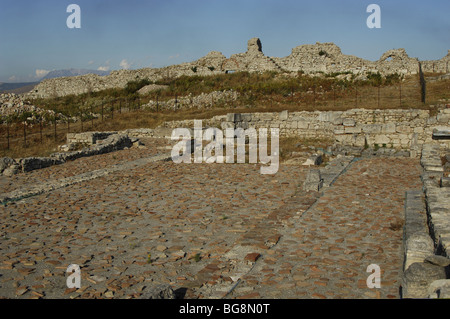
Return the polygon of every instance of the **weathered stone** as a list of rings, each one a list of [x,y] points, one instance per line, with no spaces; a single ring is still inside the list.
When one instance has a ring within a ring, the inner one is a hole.
[[[13,164],[15,162],[14,159],[7,157],[2,157],[4,158],[0,158],[0,174],[4,172],[3,171]]]
[[[428,234],[422,233],[414,233],[406,240],[405,251],[405,264],[404,268],[406,271],[411,264],[424,262],[427,257],[431,253],[433,253],[434,247],[433,241]]]
[[[143,292],[140,298],[143,299],[175,299],[175,294],[172,288],[168,285],[167,285],[161,284],[163,285],[159,285],[152,287],[147,287]]]
[[[450,187],[450,177],[442,177],[440,182],[440,186],[443,187]],[[450,166],[450,163],[448,163],[449,164]]]
[[[49,166],[61,164],[64,161],[58,160],[60,159],[41,157],[32,157],[28,158],[24,158],[20,160],[20,164],[23,172],[27,172],[38,169],[49,167]]]
[[[351,119],[343,119],[343,126],[348,127],[354,127],[356,124],[355,120]]]
[[[302,165],[307,166],[316,165],[320,165],[322,163],[323,159],[322,155],[312,155],[314,156],[310,156]]]
[[[402,280],[402,298],[427,298],[429,294],[428,291],[429,286],[433,281],[442,279],[446,279],[445,271],[443,267],[438,266],[427,263],[413,263],[404,273]]]
[[[283,121],[286,121],[288,118],[288,111],[286,110],[284,111],[282,111],[279,115],[279,119]]]
[[[321,178],[321,174],[319,169],[311,169],[309,171],[305,181],[303,185],[303,189],[306,191],[318,191],[322,188],[323,184],[323,179]]]
[[[425,258],[425,262],[428,263],[439,266],[444,267],[446,267],[450,265],[450,259],[443,256],[435,255],[431,255]]]
[[[248,41],[248,46],[247,51],[252,52],[262,52],[262,46],[261,42],[259,38],[253,38]]]
[[[432,282],[429,287],[428,290],[428,298],[450,299],[450,279],[440,279],[442,280],[437,280]]]
[[[20,165],[16,164],[14,164],[10,166],[3,171],[3,175],[9,177],[10,177],[18,173],[19,173],[20,169]]]

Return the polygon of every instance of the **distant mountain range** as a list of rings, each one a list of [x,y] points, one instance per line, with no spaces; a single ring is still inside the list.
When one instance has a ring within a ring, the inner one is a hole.
[[[61,77],[70,77],[88,74],[96,74],[102,76],[109,75],[110,71],[104,71],[84,69],[76,69],[70,68],[72,69],[66,69],[50,71],[48,74],[36,82],[12,83],[0,83],[0,93],[14,93],[18,94],[25,93],[30,91],[38,84],[43,80]]]
[[[27,82],[23,83],[0,83],[0,93],[14,93],[19,94],[28,92],[32,90],[36,85],[40,83],[41,82]]]

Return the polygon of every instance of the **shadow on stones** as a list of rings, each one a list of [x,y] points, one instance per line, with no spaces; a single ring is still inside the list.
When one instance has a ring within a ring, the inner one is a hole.
[[[179,288],[175,290],[174,289],[175,299],[184,299],[186,295],[188,288]]]

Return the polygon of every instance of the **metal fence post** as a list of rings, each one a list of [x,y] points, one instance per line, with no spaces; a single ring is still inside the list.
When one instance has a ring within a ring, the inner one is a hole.
[[[24,141],[24,145],[25,149],[27,147],[26,134],[26,121],[24,121],[23,124],[23,129]]]
[[[7,150],[11,149],[10,148],[10,125],[8,120],[7,122]]]

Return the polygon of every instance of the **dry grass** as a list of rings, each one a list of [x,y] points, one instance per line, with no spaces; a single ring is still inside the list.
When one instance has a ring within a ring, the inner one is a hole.
[[[418,76],[411,76],[402,81],[387,85],[376,86],[362,83],[344,84],[328,79],[321,79],[312,81],[301,78],[303,82],[299,84],[293,79],[280,78],[268,73],[259,76],[246,74],[200,79],[182,79],[189,82],[174,82],[173,88],[179,96],[201,90],[209,91],[218,89],[237,88],[241,90],[241,96],[235,103],[221,107],[206,109],[188,109],[156,112],[152,111],[135,110],[119,113],[116,102],[113,114],[108,104],[104,105],[104,119],[89,120],[70,124],[69,132],[121,130],[135,128],[154,128],[166,121],[193,119],[207,119],[217,115],[232,113],[297,111],[316,111],[347,110],[355,108],[378,109],[407,109],[411,108],[435,110],[432,106],[443,99],[450,99],[450,80],[445,80],[427,83],[427,103],[422,103]],[[58,124],[56,138],[52,125],[43,128],[42,138],[38,126],[27,128],[27,140],[25,145],[23,134],[23,127],[19,124],[10,128],[10,148],[7,149],[7,134],[5,125],[0,125],[0,156],[6,156],[15,158],[33,156],[46,156],[55,151],[58,145],[64,144],[68,130],[67,124]],[[56,103],[59,110],[67,109],[76,114],[81,111],[77,107],[81,100],[84,105],[91,103],[97,105],[95,112],[99,113],[98,100],[110,94],[120,96],[120,90],[111,90],[91,96],[70,97],[53,100],[39,100],[37,105],[46,108]],[[287,158],[288,154],[297,151],[295,144],[320,146],[322,143],[326,147],[327,141],[292,139],[280,140],[281,158]],[[153,96],[148,96],[140,101],[144,103]],[[164,96],[172,99],[170,91]],[[304,88],[305,84],[312,84]]]

